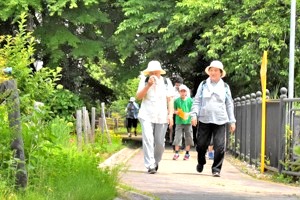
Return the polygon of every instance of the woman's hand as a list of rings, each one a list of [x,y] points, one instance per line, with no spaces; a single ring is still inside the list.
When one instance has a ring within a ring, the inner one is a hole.
[[[192,126],[196,126],[197,124],[197,117],[192,117],[191,122]]]

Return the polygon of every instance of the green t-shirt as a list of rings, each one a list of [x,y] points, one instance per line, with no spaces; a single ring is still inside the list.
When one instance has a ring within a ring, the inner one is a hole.
[[[179,97],[174,102],[174,110],[178,110],[178,108],[182,109],[183,112],[187,113],[191,112],[191,108],[193,103],[193,99],[191,97],[187,97],[184,100]],[[177,115],[176,114],[175,120],[175,124],[191,124],[191,118],[190,116],[185,120]]]

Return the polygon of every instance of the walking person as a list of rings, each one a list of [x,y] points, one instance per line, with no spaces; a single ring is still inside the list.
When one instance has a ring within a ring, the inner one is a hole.
[[[129,137],[131,137],[131,130],[133,126],[134,131],[134,135],[137,136],[137,128],[138,118],[137,120],[139,109],[139,105],[135,102],[135,98],[133,97],[131,97],[128,104],[127,105],[125,110],[126,112],[126,118],[127,122],[126,125],[128,136]]]
[[[149,62],[147,68],[143,71],[143,75],[140,80],[136,96],[138,100],[142,100],[141,106],[139,111],[138,118],[141,124],[142,132],[142,137],[144,157],[144,162],[145,166],[148,170],[148,174],[154,174],[157,172],[159,163],[161,161],[162,157],[165,147],[165,136],[168,125],[173,126],[173,113],[174,109],[173,102],[173,87],[170,79],[160,76],[166,73],[162,68],[159,61],[154,60]]]
[[[182,85],[183,85],[183,78],[179,76],[177,76],[174,80],[174,96],[173,98],[174,100],[180,97],[179,87]],[[173,140],[175,137],[175,132],[176,124],[174,123],[172,127],[169,128],[169,144],[171,145],[173,144]],[[186,94],[187,97],[190,97],[190,91],[189,88]],[[173,117],[173,121],[175,121],[175,118],[176,114],[174,113]],[[175,147],[173,145],[173,147],[175,151]],[[184,149],[184,148],[185,147],[181,148]]]
[[[181,145],[182,147],[182,136],[184,135],[185,141],[185,148],[186,152],[184,158],[182,159],[187,160],[189,160],[190,154],[189,155],[190,147],[194,146],[193,137],[193,132],[191,122],[191,118],[189,115],[193,103],[193,99],[192,98],[187,96],[188,88],[188,87],[184,85],[180,85],[179,87],[180,97],[175,100],[174,103],[174,113],[176,114],[175,121],[176,126],[175,131],[175,138],[173,144],[175,147],[175,155],[173,156],[173,160],[177,160],[179,157],[179,149]]]
[[[219,60],[215,60],[204,70],[209,76],[206,80],[201,82],[197,90],[194,100],[191,113],[193,126],[197,125],[198,121],[197,138],[197,147],[196,145],[198,164],[196,169],[200,174],[203,170],[203,167],[206,163],[205,155],[212,136],[213,138],[214,158],[212,168],[212,173],[214,177],[220,177],[225,151],[225,144],[226,124],[229,123],[230,131],[232,134],[236,128],[235,124],[236,120],[234,114],[234,107],[230,89],[228,85],[222,79],[226,74],[223,65]]]

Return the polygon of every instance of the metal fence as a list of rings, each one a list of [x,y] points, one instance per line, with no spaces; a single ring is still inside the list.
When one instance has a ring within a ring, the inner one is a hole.
[[[287,98],[287,88],[281,88],[280,93],[280,99],[271,99],[267,98],[266,105],[265,156],[265,168],[270,170],[295,176],[300,176],[300,159],[293,153],[293,149],[296,145],[300,145],[299,139],[300,131],[300,98],[295,98],[291,99]],[[262,94],[260,91],[249,95],[235,98],[234,100],[236,121],[236,131],[234,135],[227,134],[227,150],[236,156],[252,165],[260,166],[261,156],[261,140],[262,100]]]

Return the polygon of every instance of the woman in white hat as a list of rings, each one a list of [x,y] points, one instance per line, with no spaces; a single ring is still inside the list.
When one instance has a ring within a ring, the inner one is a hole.
[[[136,95],[137,99],[142,100],[141,106],[139,111],[138,118],[141,124],[142,132],[143,147],[144,157],[144,162],[145,166],[148,170],[148,174],[155,174],[157,171],[159,162],[161,161],[165,146],[165,136],[168,125],[173,126],[173,86],[171,81],[161,76],[166,73],[161,67],[160,61],[149,61],[147,69],[143,71],[143,75],[145,75],[141,77]]]
[[[212,167],[212,173],[214,177],[219,177],[221,171],[225,150],[225,144],[226,124],[229,123],[230,131],[232,134],[235,130],[235,124],[236,120],[234,114],[234,107],[230,89],[229,87],[222,79],[226,74],[223,65],[219,60],[215,60],[204,70],[209,76],[206,80],[201,82],[197,90],[194,100],[191,113],[192,119],[192,125],[195,126],[198,124],[197,135],[197,144],[196,148],[198,155],[198,164],[196,169],[200,174],[203,170],[203,167],[206,163],[205,154],[212,138],[213,138],[214,154],[214,161]]]

